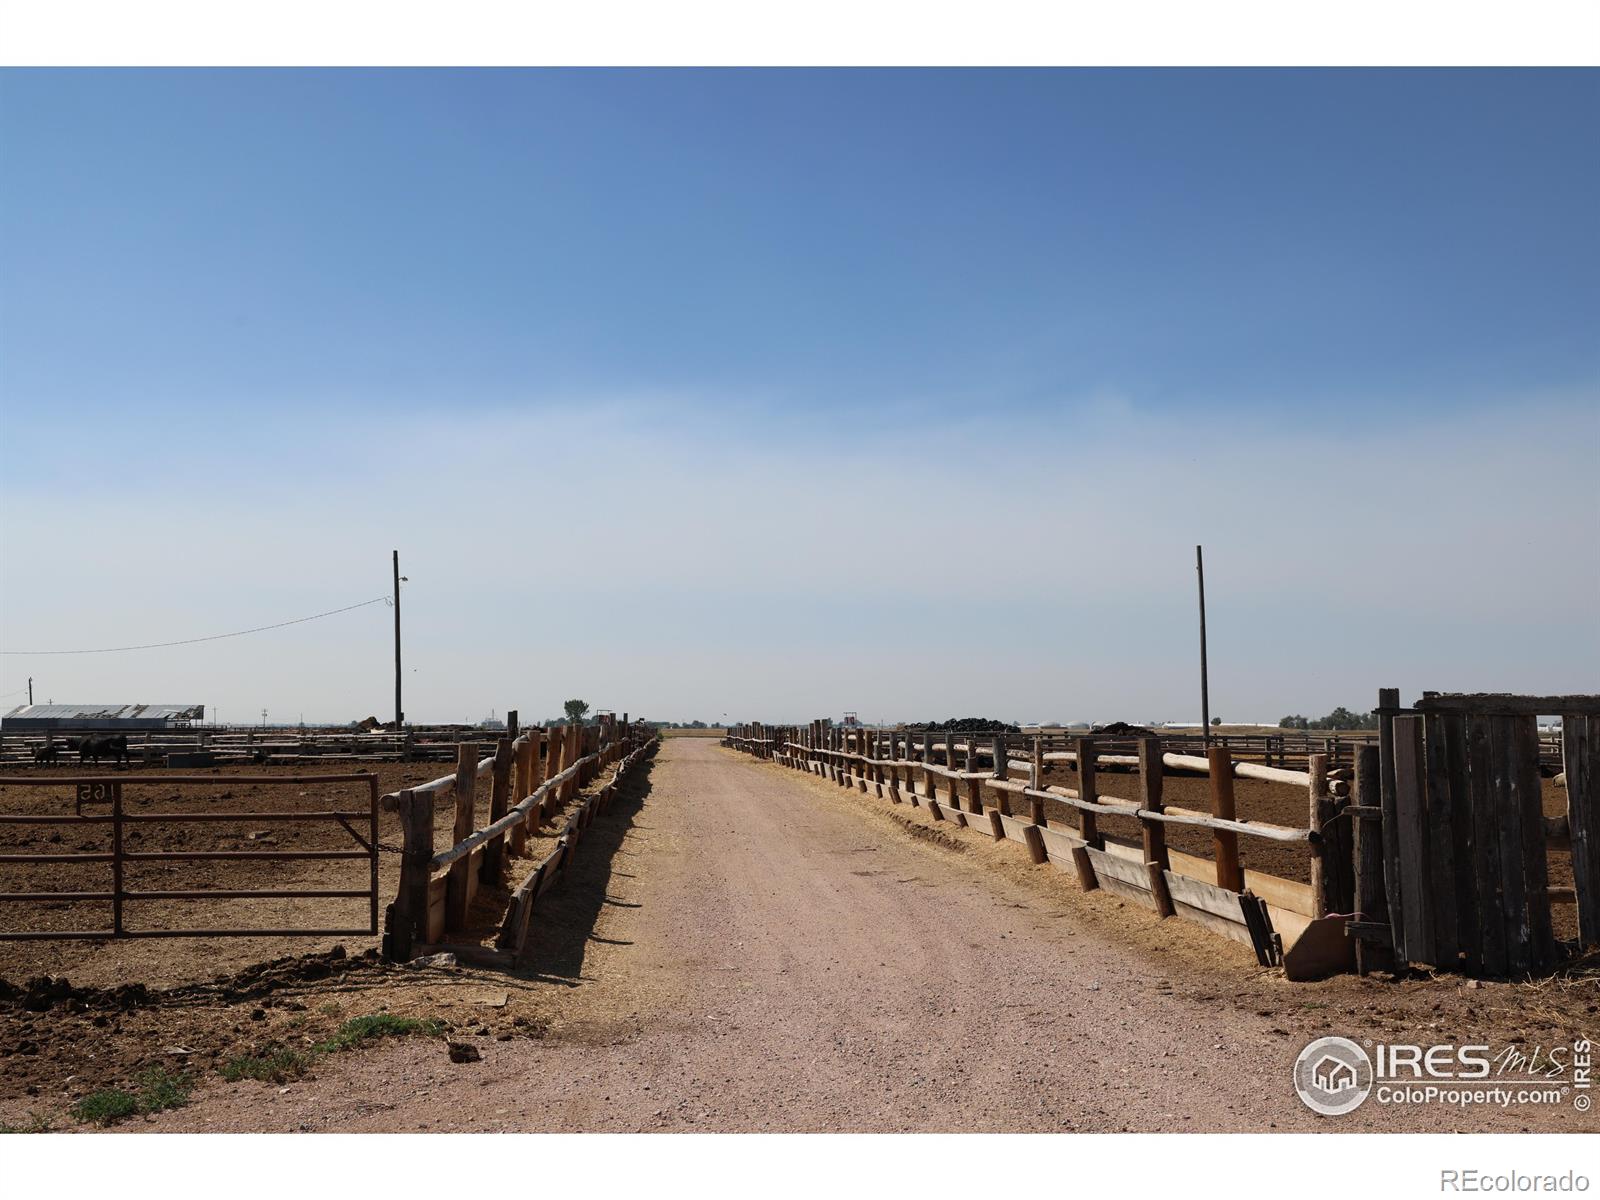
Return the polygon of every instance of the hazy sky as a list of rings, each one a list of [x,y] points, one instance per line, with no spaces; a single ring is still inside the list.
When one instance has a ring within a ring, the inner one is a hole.
[[[1213,713],[1237,721],[1372,705],[1378,689],[1593,691],[1600,689],[1600,171],[1596,72],[895,71],[876,72],[376,71],[0,72],[0,651],[68,649],[202,637],[382,596],[394,547],[402,554],[409,719],[553,715],[567,696],[663,719],[998,716],[1016,719],[1199,719],[1193,545],[1206,544]],[[36,700],[215,704],[224,720],[341,720],[392,713],[391,610],[379,605],[287,629],[193,647],[96,656],[0,656],[0,712],[34,675]]]

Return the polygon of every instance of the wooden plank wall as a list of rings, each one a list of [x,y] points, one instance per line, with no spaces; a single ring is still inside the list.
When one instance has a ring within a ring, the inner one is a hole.
[[[1413,712],[1386,703],[1382,763],[1387,898],[1396,961],[1487,975],[1520,977],[1550,971],[1562,953],[1552,929],[1551,904],[1558,898],[1578,905],[1579,948],[1600,944],[1600,852],[1593,782],[1593,732],[1600,715],[1600,697],[1461,696],[1426,693]],[[1555,897],[1549,885],[1549,823],[1543,812],[1538,714],[1560,715],[1568,810],[1565,823],[1573,863],[1574,891]]]

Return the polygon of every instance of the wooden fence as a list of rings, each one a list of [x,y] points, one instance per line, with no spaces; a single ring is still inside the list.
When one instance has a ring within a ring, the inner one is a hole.
[[[523,959],[534,902],[560,877],[584,829],[608,805],[621,778],[655,750],[657,735],[641,723],[629,724],[625,713],[621,722],[608,715],[592,726],[569,725],[520,732],[512,725],[489,757],[478,760],[474,745],[461,745],[455,772],[422,785],[382,796],[384,810],[398,812],[403,836],[401,880],[396,898],[387,908],[383,946],[384,957],[399,960],[440,950],[499,965],[518,965]],[[555,820],[583,787],[612,765],[610,778],[569,812],[548,853],[528,873],[512,894],[493,950],[472,943],[452,944],[450,938],[467,930],[469,910],[481,885],[498,886],[508,881],[510,858],[527,856],[536,844],[529,836]],[[454,802],[453,844],[435,852],[434,822],[437,802]],[[488,781],[488,823],[477,827],[479,782]]]
[[[971,735],[843,727],[819,720],[806,727],[736,726],[725,744],[927,812],[931,819],[1024,845],[1036,863],[1050,862],[1074,873],[1083,889],[1105,888],[1165,916],[1179,916],[1254,947],[1263,964],[1281,962],[1291,979],[1411,962],[1497,974],[1545,969],[1564,951],[1600,944],[1600,812],[1596,799],[1600,737],[1600,697],[1455,697],[1426,694],[1415,710],[1400,710],[1394,690],[1380,693],[1378,745],[1355,745],[1348,768],[1314,751],[1302,771],[1237,760],[1227,746],[1213,745],[1203,757],[1170,749],[1173,739],[1146,737],[1131,747],[1080,736],[1069,749],[1051,749],[1044,735],[1021,745],[1016,734]],[[1296,828],[1236,818],[1232,781],[1240,776],[1306,788],[1306,825]],[[1540,809],[1540,749],[1534,714],[1559,715],[1568,814],[1547,820]],[[1305,845],[1309,884],[1241,867],[1237,838],[1241,836]],[[1209,814],[1164,804],[1162,779],[1172,772],[1205,774],[1210,780]],[[1212,859],[1168,849],[1165,830],[1174,823],[1212,830]],[[1577,904],[1580,934],[1576,944],[1558,948],[1550,935],[1550,904]],[[1101,791],[1098,767],[1136,767],[1137,800]],[[1575,887],[1547,887],[1546,852],[1570,846]],[[1139,841],[1111,837],[1097,828],[1100,816],[1128,817],[1139,823]],[[1077,767],[1077,788],[1044,784],[1043,770],[1054,761]],[[1046,801],[1076,809],[1075,824],[1062,828],[1045,818]]]
[[[1206,757],[1166,752],[1159,737],[1141,738],[1133,755],[1103,753],[1094,737],[1075,738],[1072,750],[1046,751],[1041,737],[1024,760],[1010,757],[1009,738],[995,734],[984,748],[972,736],[841,728],[819,721],[805,727],[738,726],[726,741],[736,748],[923,811],[934,821],[1024,846],[1035,863],[1050,863],[1073,874],[1085,890],[1103,888],[1163,916],[1187,919],[1216,933],[1252,946],[1263,965],[1282,963],[1292,978],[1311,978],[1345,968],[1352,952],[1343,931],[1353,889],[1349,855],[1337,852],[1345,835],[1333,791],[1348,792],[1347,771],[1332,774],[1323,756],[1313,754],[1308,772],[1234,761],[1226,749],[1214,746]],[[1241,775],[1303,786],[1307,795],[1307,826],[1293,827],[1236,818],[1232,782]],[[1310,861],[1310,884],[1242,867],[1238,850],[1240,835],[1303,845]],[[1172,771],[1205,773],[1211,779],[1209,814],[1164,803],[1162,781]],[[1211,829],[1215,858],[1208,859],[1167,847],[1166,831],[1171,824]],[[1101,787],[1101,766],[1137,766],[1138,775],[1121,777],[1138,789],[1137,799],[1110,795]],[[1041,775],[1050,761],[1071,761],[1078,769],[1078,787],[1045,785]],[[1098,828],[1101,816],[1130,817],[1139,825],[1139,841],[1118,837]],[[1050,820],[1045,806],[1052,802],[1076,811],[1071,825]]]

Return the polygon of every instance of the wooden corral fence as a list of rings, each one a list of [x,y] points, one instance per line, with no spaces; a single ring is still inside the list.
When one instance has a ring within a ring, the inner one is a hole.
[[[1564,953],[1600,944],[1600,696],[1531,696],[1428,693],[1411,708],[1401,708],[1397,689],[1380,691],[1380,786],[1360,798],[1358,830],[1378,829],[1381,854],[1366,846],[1357,861],[1358,902],[1363,912],[1376,914],[1351,930],[1378,955],[1392,952],[1395,961],[1493,975],[1519,976],[1550,969]],[[1536,717],[1559,715],[1566,813],[1547,817],[1544,811]],[[1552,904],[1576,905],[1577,944],[1559,945],[1552,931]],[[1570,853],[1573,887],[1549,886],[1551,851]]]
[[[839,727],[821,720],[804,727],[737,726],[725,744],[926,811],[933,819],[1024,844],[1034,861],[1073,871],[1083,889],[1106,888],[1164,916],[1179,916],[1254,947],[1262,964],[1281,962],[1290,978],[1311,978],[1341,970],[1414,964],[1497,975],[1546,970],[1561,956],[1600,942],[1600,696],[1518,697],[1426,694],[1414,709],[1400,709],[1396,689],[1382,690],[1378,744],[1356,747],[1351,767],[1334,767],[1324,754],[1311,753],[1304,772],[1235,760],[1227,746],[1212,746],[1204,757],[1171,751],[1158,736],[1139,740],[1133,754],[1107,752],[1095,737],[1078,737],[1071,750],[1048,750],[1041,736],[1017,759],[1016,735],[994,734],[985,747],[976,735]],[[1236,819],[1232,781],[1240,776],[1305,787],[1308,819],[1304,828]],[[1305,844],[1309,884],[1241,867],[1237,838],[1242,836]],[[1567,813],[1547,819],[1542,808],[1538,715],[1558,715]],[[1172,771],[1203,773],[1211,780],[1209,814],[1164,804],[1162,779]],[[1167,848],[1165,830],[1172,823],[1207,828],[1214,834],[1211,860]],[[1097,767],[1137,766],[1138,799],[1115,798],[1101,791]],[[1551,934],[1551,904],[1576,904],[1580,936],[1560,947]],[[1547,855],[1552,848],[1570,851],[1575,886],[1548,887]],[[1141,828],[1139,842],[1104,835],[1096,823],[1102,814],[1133,818]],[[1078,788],[1042,784],[1045,763],[1066,761],[1078,767]],[[1076,809],[1076,824],[1061,829],[1045,818],[1046,800]]]
[[[839,728],[821,720],[805,727],[740,726],[726,740],[733,747],[926,811],[933,820],[1024,845],[1035,863],[1050,863],[1073,874],[1085,891],[1101,887],[1165,917],[1177,916],[1253,947],[1262,965],[1282,964],[1293,978],[1310,978],[1343,969],[1352,953],[1343,928],[1354,887],[1349,855],[1338,851],[1345,833],[1334,791],[1348,792],[1348,772],[1331,775],[1323,755],[1312,755],[1309,772],[1236,762],[1225,748],[1214,746],[1206,757],[1166,752],[1157,736],[1140,740],[1135,755],[1103,754],[1094,737],[1077,738],[1072,750],[1046,752],[1038,739],[1027,759],[1012,759],[1006,739],[996,734],[985,749],[972,736]],[[1304,829],[1236,818],[1232,782],[1240,775],[1306,787],[1308,822]],[[1310,884],[1244,868],[1238,854],[1239,836],[1302,844],[1310,860]],[[1164,804],[1162,781],[1171,770],[1210,776],[1210,814]],[[1165,828],[1173,824],[1212,829],[1215,860],[1168,848]],[[1122,779],[1138,788],[1138,799],[1121,798],[1101,790],[1099,766],[1131,766],[1140,772]],[[1045,762],[1066,760],[1078,766],[1078,788],[1042,784]],[[1140,826],[1138,842],[1108,834],[1097,825],[1101,815],[1133,818]],[[1048,801],[1076,810],[1074,824],[1052,823],[1045,813]]]
[[[401,960],[442,950],[496,965],[516,965],[523,961],[534,904],[562,874],[582,833],[611,800],[619,781],[655,750],[658,740],[652,728],[604,715],[598,724],[517,731],[513,713],[506,736],[499,739],[491,756],[478,760],[474,746],[462,744],[455,773],[380,798],[384,808],[399,813],[403,836],[402,872],[397,896],[387,911],[383,949],[385,957]],[[528,873],[511,896],[494,949],[449,940],[466,929],[469,910],[481,884],[495,887],[507,881],[508,858],[528,855],[531,833],[553,822],[581,789],[611,765],[611,777],[567,815],[550,851]],[[435,852],[434,823],[436,804],[447,799],[454,802],[453,845]],[[477,827],[478,783],[489,783],[488,823]]]
[[[0,893],[4,905],[110,903],[110,927],[68,930],[0,929],[0,940],[32,940],[255,936],[264,937],[372,935],[378,932],[378,777],[362,774],[227,777],[223,776],[0,777],[0,787],[59,787],[75,789],[75,813],[0,814],[0,824],[107,830],[109,842],[104,850],[51,853],[0,853],[0,863],[22,867],[40,864],[105,864],[109,871],[109,887],[84,891],[23,890]],[[130,928],[124,918],[130,903],[284,899],[365,900],[368,917],[365,927],[331,928]],[[129,864],[215,861],[239,864],[333,859],[366,862],[360,885],[339,889],[137,889],[124,885],[124,869]],[[138,851],[129,849],[126,834],[131,829],[218,822],[303,824],[332,822],[344,827],[356,847],[345,850],[184,850]],[[124,787],[157,786],[163,789],[241,785],[276,787],[314,785],[356,784],[360,799],[332,809],[309,811],[223,812],[182,808],[152,812],[125,812],[123,800]],[[106,812],[92,811],[104,804]]]

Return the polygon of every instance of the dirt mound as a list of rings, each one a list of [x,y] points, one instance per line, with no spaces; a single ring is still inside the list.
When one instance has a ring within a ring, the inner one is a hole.
[[[935,722],[907,724],[904,728],[909,731],[924,732],[943,732],[976,733],[991,732],[1020,733],[1020,726],[993,719],[969,717]]]
[[[1153,732],[1147,728],[1120,721],[1116,721],[1105,725],[1095,727],[1093,731],[1094,736],[1117,737],[1138,737],[1155,736]]]
[[[211,981],[158,990],[136,981],[107,988],[74,986],[66,977],[38,976],[18,985],[0,977],[0,1009],[20,1009],[31,1012],[43,1012],[60,1007],[71,1013],[98,1010],[128,1010],[169,1002],[180,1002],[202,997],[230,1002],[260,997],[285,986],[324,979],[357,971],[388,969],[373,950],[353,959],[340,945],[323,954],[284,957],[261,963],[232,974],[214,977]]]

